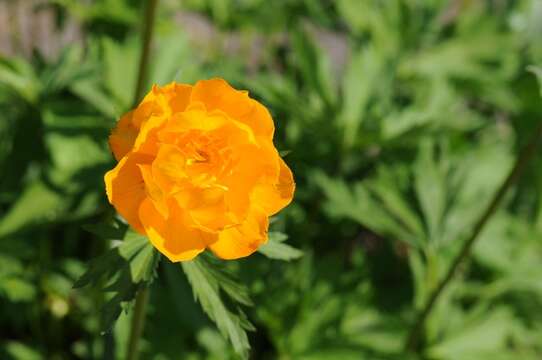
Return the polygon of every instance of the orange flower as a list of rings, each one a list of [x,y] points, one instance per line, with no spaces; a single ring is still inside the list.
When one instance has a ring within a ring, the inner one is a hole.
[[[268,217],[278,212],[292,200],[295,186],[291,171],[279,155],[272,142],[274,130],[273,120],[265,107],[249,97],[247,92],[235,90],[223,79],[211,79],[191,85],[172,83],[163,87],[155,86],[138,107],[121,118],[109,139],[109,144],[118,162],[115,168],[106,173],[105,180],[107,195],[110,202],[135,230],[146,235],[154,246],[172,261],[190,260],[209,247],[220,258],[233,259],[248,256],[267,241]]]

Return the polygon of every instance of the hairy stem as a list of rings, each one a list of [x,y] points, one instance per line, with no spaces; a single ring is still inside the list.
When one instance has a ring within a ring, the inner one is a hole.
[[[506,179],[498,190],[478,221],[475,224],[470,235],[464,243],[460,251],[454,259],[443,278],[438,284],[431,294],[428,300],[416,318],[408,334],[405,346],[405,351],[415,351],[419,345],[420,335],[425,327],[425,323],[441,294],[453,278],[457,269],[469,256],[472,247],[484,227],[495,212],[506,193],[519,178],[528,163],[536,153],[538,145],[542,138],[542,121],[533,134],[531,140],[521,151],[514,165]]]

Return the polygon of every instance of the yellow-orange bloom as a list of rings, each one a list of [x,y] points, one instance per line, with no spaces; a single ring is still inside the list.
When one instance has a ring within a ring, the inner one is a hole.
[[[220,258],[234,259],[250,255],[261,245],[267,241],[268,217],[278,212],[291,201],[295,187],[291,171],[279,155],[272,142],[274,130],[273,120],[265,107],[249,97],[247,91],[237,91],[221,78],[196,82],[195,86],[173,83],[162,87],[154,86],[137,108],[121,117],[108,141],[118,164],[104,176],[109,201],[134,229],[147,236],[153,245],[173,262],[192,259],[208,247]]]

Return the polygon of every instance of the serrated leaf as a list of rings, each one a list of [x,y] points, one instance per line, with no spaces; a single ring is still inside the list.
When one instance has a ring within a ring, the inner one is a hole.
[[[267,243],[259,247],[258,252],[259,252],[267,257],[272,259],[288,261],[299,258],[303,255],[303,252],[289,245],[282,243],[284,241],[288,238],[285,234],[278,232],[271,232],[269,235],[269,239]]]
[[[255,329],[239,307],[234,311],[229,309],[222,300],[220,293],[221,288],[234,301],[243,304],[251,304],[246,288],[233,280],[233,278],[222,269],[218,269],[211,261],[206,260],[204,256],[199,256],[196,260],[182,262],[181,265],[186,276],[192,287],[195,299],[201,304],[202,308],[212,321],[214,321],[222,335],[230,340],[234,348],[235,352],[245,359],[248,358],[248,352],[250,348],[246,331]],[[241,296],[238,294],[246,294]]]
[[[209,256],[204,255],[200,256],[200,262],[204,263],[206,271],[212,276],[219,285],[220,288],[234,300],[239,303],[248,306],[252,306],[253,304],[252,300],[250,299],[248,289],[227,271],[220,263]]]
[[[85,272],[74,284],[74,288],[82,287],[88,285],[92,283],[97,283],[99,279],[115,272],[115,270],[118,266],[118,249],[112,249],[101,256],[94,259],[90,261],[88,268]]]
[[[103,255],[91,261],[87,270],[74,284],[75,288],[82,287],[87,285],[102,286],[105,292],[111,292],[113,296],[107,301],[103,308],[103,330],[108,330],[120,314],[123,307],[134,299],[137,292],[142,286],[148,286],[153,280],[159,257],[150,242],[143,236],[128,230],[119,246],[111,249]],[[99,232],[106,234],[112,234],[119,229],[113,226],[108,231],[106,226],[94,227],[94,229],[99,228]]]
[[[130,269],[131,277],[132,281],[138,283],[144,281],[146,282],[151,280],[155,267],[153,263],[155,259],[155,252],[154,247],[147,242],[135,257],[130,262]],[[147,241],[146,239],[143,240]]]
[[[350,187],[341,179],[330,178],[321,172],[315,172],[313,176],[316,182],[323,190],[327,198],[324,208],[331,216],[341,218],[348,218],[353,220],[370,229],[381,236],[390,236],[416,247],[422,246],[422,240],[407,227],[404,218],[401,222],[397,218],[397,214],[393,214],[393,210],[397,213],[397,204],[393,207],[388,206],[389,210],[382,206],[382,200],[375,197],[376,194],[373,193],[366,182],[359,182],[355,183]]]

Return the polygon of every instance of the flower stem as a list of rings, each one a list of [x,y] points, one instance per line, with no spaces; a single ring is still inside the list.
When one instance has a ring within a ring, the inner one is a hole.
[[[131,329],[126,360],[137,360],[139,355],[138,348],[139,340],[142,334],[144,326],[145,320],[145,315],[146,307],[148,302],[149,294],[149,287],[142,287],[137,294],[135,303],[134,312],[132,320]]]
[[[524,170],[527,164],[536,153],[537,146],[542,139],[542,121],[535,131],[530,141],[521,151],[514,165],[506,179],[498,190],[489,204],[477,222],[476,222],[470,235],[464,243],[460,251],[454,259],[447,271],[444,277],[433,291],[422,310],[417,316],[408,334],[405,346],[405,351],[414,351],[418,348],[419,338],[421,333],[425,327],[425,322],[443,291],[453,278],[459,265],[468,259],[472,247],[485,225],[495,212],[503,198],[512,185],[517,181]]]
[[[134,93],[134,99],[133,104],[135,108],[143,96],[145,89],[145,84],[147,80],[149,60],[150,50],[154,26],[155,16],[158,0],[148,0],[147,5],[143,14],[141,44],[142,45],[139,63],[138,76],[136,85],[136,89]]]

